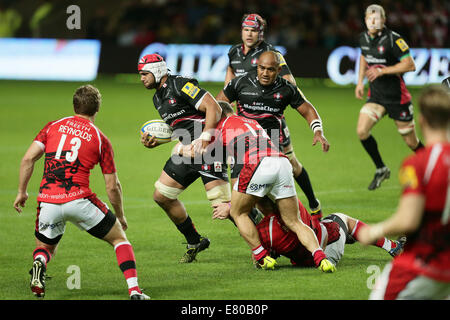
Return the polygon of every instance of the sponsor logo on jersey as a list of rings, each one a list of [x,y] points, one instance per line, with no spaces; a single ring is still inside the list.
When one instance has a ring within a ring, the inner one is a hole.
[[[196,86],[192,83],[190,82],[188,82],[183,86],[182,91],[183,92],[193,99],[197,96],[200,91],[200,88]]]
[[[400,119],[404,119],[408,117],[409,113],[406,111],[402,111],[399,115]]]
[[[408,165],[400,169],[399,176],[400,183],[404,189],[408,188],[415,189],[418,187],[418,180],[415,169],[413,166]]]
[[[217,161],[215,161],[214,164],[214,171],[217,172],[221,172],[222,170],[222,163]]]
[[[409,48],[405,41],[401,38],[400,38],[395,41],[398,46],[402,52],[406,51],[408,48],[409,50]]]
[[[279,101],[280,100],[284,97],[281,95],[282,94],[278,92],[273,95],[274,99]]]
[[[243,91],[239,94],[245,95],[258,96],[259,94],[255,92],[249,92]],[[231,83],[230,81],[229,83]]]

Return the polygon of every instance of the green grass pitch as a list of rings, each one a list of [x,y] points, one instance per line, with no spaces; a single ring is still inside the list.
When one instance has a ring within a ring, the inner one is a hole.
[[[140,143],[139,128],[147,120],[159,118],[152,104],[152,92],[145,89],[138,81],[119,81],[115,78],[103,76],[92,82],[103,94],[103,103],[95,124],[112,140],[118,173],[123,188],[125,213],[129,224],[127,235],[135,250],[140,285],[154,300],[300,300],[304,299],[349,300],[364,300],[368,297],[376,268],[382,269],[391,258],[385,251],[374,247],[363,247],[357,243],[348,246],[335,274],[324,274],[318,270],[293,268],[286,258],[278,258],[280,268],[273,272],[253,269],[249,248],[231,222],[212,220],[210,207],[201,182],[197,181],[180,196],[200,233],[211,238],[211,247],[198,255],[196,262],[184,265],[177,263],[185,250],[184,239],[164,213],[152,200],[154,185],[170,153],[173,143],[160,146],[152,150],[144,148]],[[318,109],[324,123],[325,134],[331,145],[329,153],[323,153],[319,146],[312,147],[312,133],[304,119],[292,109],[287,109],[286,116],[296,154],[308,171],[315,191],[322,204],[324,215],[339,211],[370,223],[379,221],[391,215],[396,208],[400,189],[397,177],[398,169],[403,158],[411,153],[398,133],[392,120],[386,117],[372,130],[385,162],[392,170],[391,179],[384,182],[381,188],[371,192],[367,187],[374,173],[374,167],[357,138],[356,126],[359,110],[363,102],[354,98],[353,87],[334,87],[299,79],[298,84],[312,104]],[[32,261],[37,190],[42,176],[43,160],[38,161],[28,189],[30,197],[23,214],[17,214],[12,206],[16,195],[20,160],[38,131],[49,121],[72,114],[72,94],[81,83],[62,82],[0,81],[0,104],[2,115],[0,119],[0,182],[0,232],[2,243],[0,254],[0,300],[21,300],[34,299],[29,289],[29,271]],[[106,243],[92,237],[68,223],[56,255],[49,264],[46,299],[88,300],[109,299],[128,299],[126,283],[116,261],[113,249]],[[108,202],[100,169],[96,167],[91,176],[91,188],[103,201]],[[70,288],[71,266],[77,266],[81,274],[79,288]],[[222,83],[202,83],[201,85],[215,95],[222,88]],[[297,185],[298,196],[305,204],[307,200]],[[420,89],[414,88],[411,92],[415,102]]]

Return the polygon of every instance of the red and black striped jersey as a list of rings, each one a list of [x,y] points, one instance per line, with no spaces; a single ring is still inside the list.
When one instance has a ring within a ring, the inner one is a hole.
[[[100,164],[103,174],[108,174],[116,172],[113,149],[109,140],[90,120],[76,116],[72,116],[50,122],[40,131],[34,140],[35,143],[39,144],[45,153],[45,161],[43,178],[40,185],[39,195],[37,200],[41,202],[58,203],[65,203],[80,198],[84,198],[93,194],[89,187],[89,180],[90,172],[98,162]]]

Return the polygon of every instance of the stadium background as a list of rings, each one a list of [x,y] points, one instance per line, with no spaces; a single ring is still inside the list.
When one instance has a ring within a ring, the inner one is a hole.
[[[364,248],[357,244],[348,247],[335,275],[326,275],[312,269],[292,269],[287,259],[280,258],[281,269],[274,272],[256,271],[250,263],[250,252],[231,223],[211,220],[211,211],[200,182],[196,182],[180,196],[200,232],[212,238],[211,248],[200,254],[196,263],[181,266],[178,261],[184,251],[183,239],[160,208],[152,201],[153,183],[158,177],[171,149],[171,143],[150,151],[140,146],[138,130],[141,124],[150,119],[159,118],[151,103],[152,94],[144,89],[135,73],[136,63],[141,52],[149,43],[221,45],[239,43],[240,18],[246,12],[258,12],[268,20],[267,41],[287,48],[286,59],[301,89],[318,110],[324,122],[325,134],[331,145],[330,153],[324,155],[318,147],[311,147],[312,135],[305,122],[292,110],[287,110],[286,116],[297,155],[307,168],[326,215],[333,212],[342,212],[367,222],[376,222],[387,217],[395,210],[400,189],[396,177],[401,160],[410,153],[390,120],[382,120],[373,133],[377,137],[382,154],[392,171],[392,177],[373,193],[366,190],[374,169],[355,134],[358,112],[362,102],[354,98],[352,83],[342,86],[330,81],[327,72],[327,58],[334,49],[340,46],[354,47],[357,34],[363,29],[363,11],[370,1],[206,1],[2,1],[0,5],[0,37],[4,39],[98,39],[101,44],[97,76],[83,81],[54,81],[0,80],[0,131],[2,164],[0,171],[0,235],[7,241],[0,253],[0,300],[32,299],[28,286],[31,255],[34,245],[35,200],[42,172],[42,160],[37,165],[28,189],[30,197],[23,213],[18,216],[12,207],[16,192],[20,160],[35,135],[47,122],[71,113],[71,99],[74,90],[83,83],[91,83],[99,88],[103,96],[103,106],[96,123],[113,143],[119,175],[123,186],[125,211],[130,227],[127,234],[135,249],[140,283],[155,300],[237,299],[260,300],[342,300],[367,299],[374,277],[390,259],[389,255],[375,247]],[[55,258],[49,265],[48,274],[53,277],[48,283],[46,299],[126,299],[126,286],[110,247],[69,225]],[[448,30],[449,4],[437,1],[373,1],[384,5],[388,18],[388,26],[402,34],[411,47],[417,48],[449,50]],[[81,29],[68,30],[66,24],[69,14],[65,10],[74,3],[81,8]],[[99,168],[92,173],[91,186],[101,199],[108,202]],[[80,288],[70,289],[68,268],[74,265],[81,269]],[[200,82],[215,96],[223,86],[222,82]],[[440,57],[440,78],[448,74],[448,54]],[[410,86],[414,105],[422,86]],[[341,68],[351,68],[352,61],[343,61]],[[299,198],[305,202],[304,194],[298,189]],[[429,60],[422,69],[430,68]]]

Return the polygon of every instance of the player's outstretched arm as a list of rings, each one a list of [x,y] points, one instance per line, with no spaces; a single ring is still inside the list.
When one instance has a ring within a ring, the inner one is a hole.
[[[312,105],[312,104],[306,101],[300,105],[297,110],[308,123],[314,133],[313,141],[312,146],[316,145],[318,141],[321,143],[323,152],[328,152],[330,145],[323,133],[322,121],[316,109]]]
[[[415,194],[406,194],[401,197],[397,211],[393,216],[386,220],[377,224],[364,226],[359,232],[358,237],[359,242],[365,245],[369,245],[375,242],[377,239],[388,236],[393,236],[412,233],[418,228],[422,219],[425,204],[425,200],[424,196]]]
[[[28,184],[33,172],[35,162],[40,159],[44,152],[43,147],[36,142],[33,142],[27,151],[22,159],[20,167],[19,176],[18,194],[17,195],[13,205],[16,211],[20,213],[23,212],[21,208],[25,207],[25,204],[28,198],[27,188]]]

